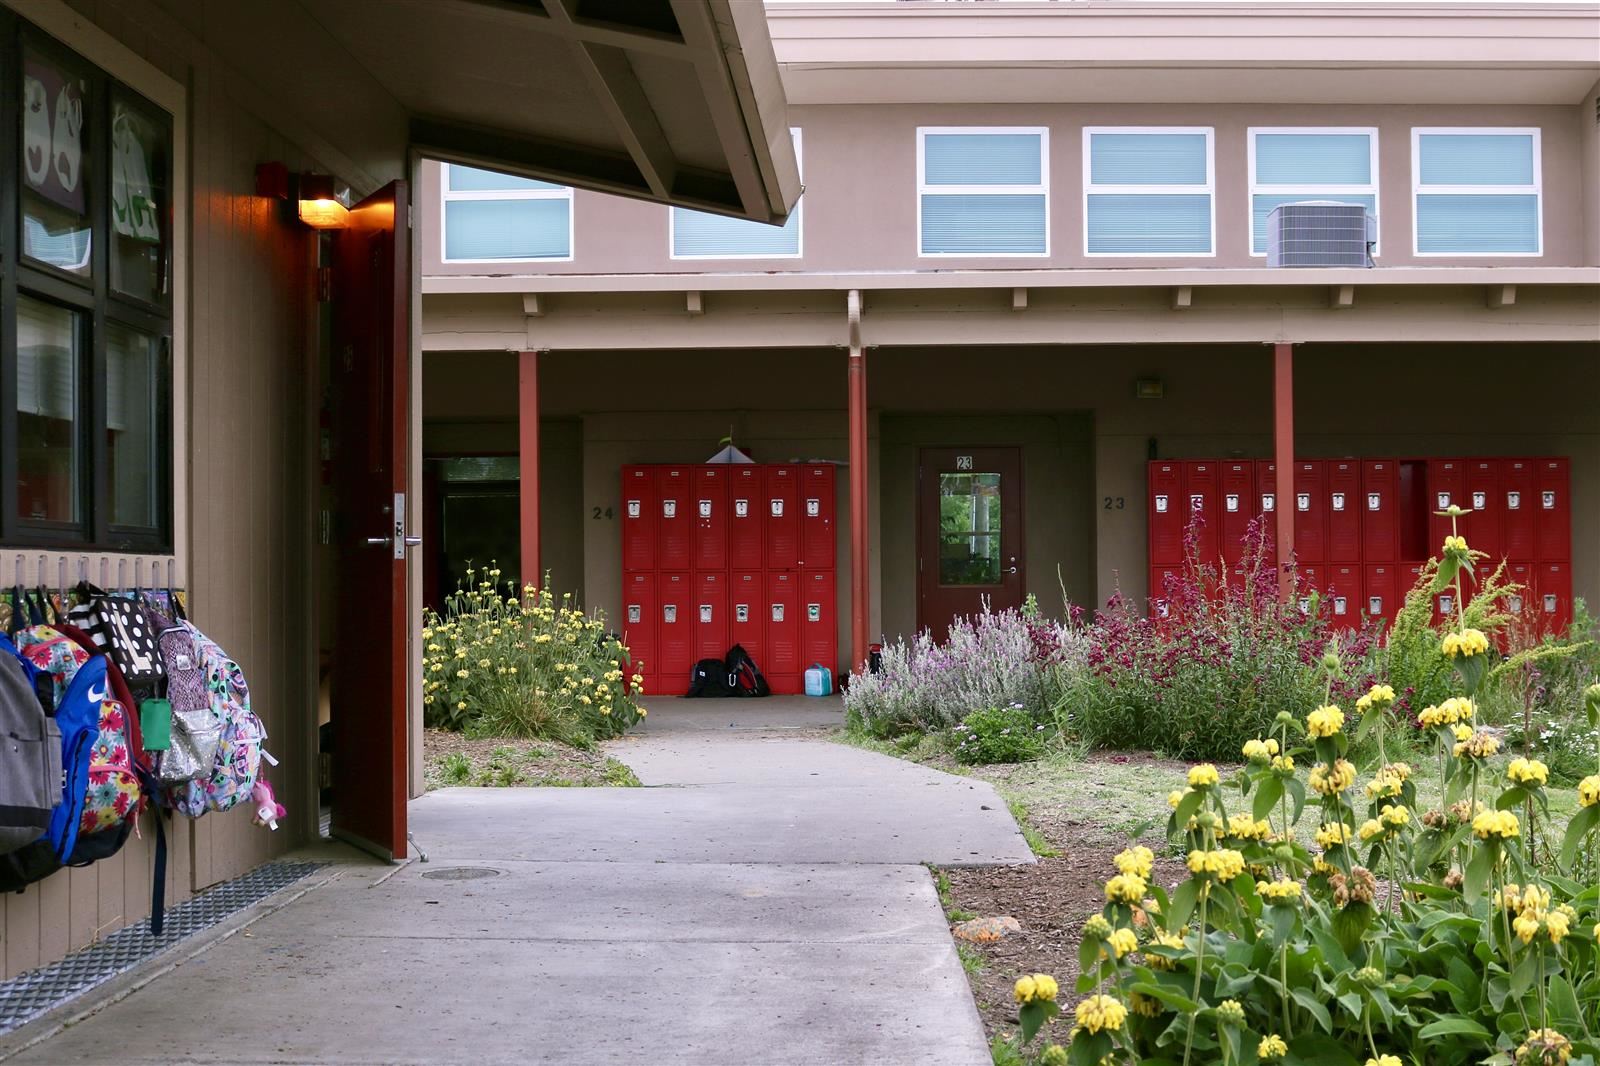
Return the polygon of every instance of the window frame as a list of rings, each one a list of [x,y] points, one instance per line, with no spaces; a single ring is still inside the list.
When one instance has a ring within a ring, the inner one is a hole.
[[[85,193],[91,240],[89,276],[82,276],[22,256],[22,182],[18,165],[0,166],[0,544],[72,551],[172,554],[176,551],[177,474],[176,467],[177,292],[179,119],[174,113],[94,61],[21,16],[0,7],[0,56],[6,79],[20,78],[25,49],[84,71],[91,95],[85,151],[95,167]],[[74,413],[78,467],[78,520],[71,523],[25,518],[19,514],[17,375],[18,363],[17,304],[20,297],[67,308],[78,315],[83,344],[76,370],[80,384]],[[163,274],[160,298],[155,302],[117,291],[111,281],[112,211],[111,120],[114,99],[120,97],[163,129],[166,137]],[[157,339],[151,390],[156,439],[150,485],[156,521],[153,526],[114,525],[111,520],[114,490],[110,482],[108,423],[109,393],[107,339],[112,323],[134,329]],[[21,146],[19,82],[0,90],[0,147]]]
[[[1216,258],[1218,253],[1215,128],[1211,126],[1086,126],[1082,128],[1081,202],[1083,241],[1082,248],[1085,258],[1104,259],[1135,258]],[[1097,193],[1119,195],[1195,195],[1202,192],[1208,196],[1210,250],[1203,252],[1095,252],[1090,250],[1089,197]],[[1206,185],[1097,185],[1092,182],[1092,139],[1094,134],[1197,134],[1204,134],[1206,146]]]
[[[798,260],[804,257],[804,168],[802,152],[802,127],[789,127],[802,183],[802,195],[796,202],[792,215],[796,215],[796,250],[792,253],[747,253],[679,254],[675,251],[676,243],[676,217],[679,210],[694,210],[689,208],[667,207],[668,223],[668,236],[667,247],[669,259],[673,261],[705,261]]]
[[[1412,127],[1410,136],[1411,156],[1411,208],[1412,252],[1416,258],[1539,258],[1544,256],[1544,202],[1542,182],[1542,129],[1538,127]],[[1424,195],[1533,195],[1535,199],[1536,250],[1522,252],[1500,251],[1469,252],[1465,251],[1425,252],[1420,249],[1418,197]],[[1516,136],[1531,135],[1532,173],[1532,185],[1423,185],[1421,178],[1421,161],[1420,142],[1423,135],[1495,135]]]
[[[1383,232],[1382,221],[1380,154],[1380,138],[1378,127],[1252,127],[1247,128],[1247,172],[1246,217],[1250,222],[1248,241],[1251,258],[1266,259],[1268,251],[1255,252],[1254,200],[1257,195],[1288,194],[1327,199],[1336,198],[1341,192],[1356,195],[1371,195],[1373,199],[1372,213],[1376,238],[1371,253],[1374,258],[1380,255]],[[1262,185],[1256,178],[1257,136],[1272,135],[1367,135],[1370,183],[1366,185]]]
[[[1050,128],[1046,126],[918,126],[916,130],[916,187],[915,202],[916,218],[915,235],[917,259],[1045,259],[1052,255],[1052,215],[1050,169]],[[1044,249],[1038,252],[924,252],[923,213],[923,196],[931,195],[1042,195],[1044,199]],[[1027,134],[1040,137],[1040,180],[1038,185],[947,185],[929,186],[925,179],[925,145],[928,134],[941,135]]]
[[[454,191],[450,189],[449,168],[458,164],[440,162],[440,239],[439,248],[440,262],[444,264],[488,264],[572,262],[576,254],[575,225],[575,200],[573,187],[560,185],[555,189],[470,190]],[[558,199],[567,201],[568,255],[562,256],[507,257],[503,258],[453,258],[448,255],[448,204],[452,202],[472,201],[542,200]],[[462,165],[467,169],[489,169]]]

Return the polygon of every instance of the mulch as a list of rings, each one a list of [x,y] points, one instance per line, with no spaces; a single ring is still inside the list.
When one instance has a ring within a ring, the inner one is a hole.
[[[553,741],[497,737],[468,737],[464,733],[429,728],[424,735],[424,783],[429,790],[454,784],[481,786],[607,786],[619,783],[608,777],[608,758],[601,748],[582,750]],[[466,757],[471,769],[467,780],[449,780],[445,772],[445,761],[458,754]]]

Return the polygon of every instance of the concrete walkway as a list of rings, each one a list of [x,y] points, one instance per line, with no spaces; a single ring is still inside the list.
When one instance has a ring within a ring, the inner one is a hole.
[[[1003,803],[988,785],[829,742],[816,729],[840,720],[836,702],[691,703],[654,699],[648,726],[613,747],[648,787],[637,789],[444,789],[412,804],[412,830],[430,860],[397,869],[349,866],[329,883],[12,1061],[18,1063],[525,1063],[729,1066],[981,1066],[990,1062],[984,1035],[924,862],[948,865],[1032,861]]]

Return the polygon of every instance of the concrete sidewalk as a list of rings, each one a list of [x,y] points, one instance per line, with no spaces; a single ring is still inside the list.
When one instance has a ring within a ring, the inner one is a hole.
[[[335,880],[12,1061],[18,1063],[625,1063],[713,1066],[980,1066],[989,1062],[986,1041],[929,875],[919,863],[1023,863],[1032,859],[999,797],[986,785],[832,743],[813,734],[836,709],[819,704],[702,707],[654,699],[647,729],[612,746],[649,787],[637,789],[445,789],[412,804],[412,828],[430,860],[397,869],[348,866]]]

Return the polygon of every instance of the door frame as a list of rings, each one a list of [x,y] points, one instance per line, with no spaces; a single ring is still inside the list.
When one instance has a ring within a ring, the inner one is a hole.
[[[969,452],[974,454],[998,452],[1014,452],[1017,472],[1016,497],[1018,520],[1015,535],[1018,583],[1025,601],[1027,589],[1026,523],[1026,448],[1021,444],[940,445],[918,444],[916,450],[916,482],[913,500],[915,515],[915,555],[917,563],[915,575],[916,628],[919,633],[930,626],[925,599],[924,566],[927,561],[924,556],[927,521],[924,495],[929,464],[927,459],[928,453]]]

